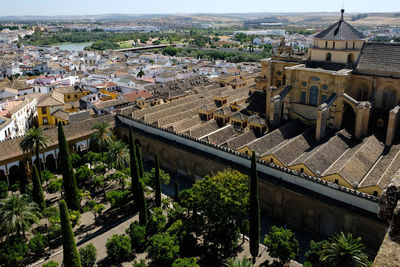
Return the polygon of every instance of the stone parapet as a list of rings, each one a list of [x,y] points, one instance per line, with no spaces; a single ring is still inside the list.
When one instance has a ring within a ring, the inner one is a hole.
[[[378,206],[379,198],[362,192],[344,187],[303,173],[259,159],[256,160],[259,165],[258,169],[262,172],[264,171],[269,174],[307,188],[311,190],[315,187],[315,190],[322,194],[354,206],[376,214],[378,211]],[[235,163],[248,167],[250,166],[250,156],[228,148],[209,143],[208,141],[200,139],[177,132],[171,129],[167,129],[153,125],[144,122],[125,115],[117,115],[121,122],[138,128],[142,130],[152,132],[153,134],[160,135],[175,142],[178,142],[188,146],[191,146],[202,151],[213,154],[218,157],[220,156]],[[330,194],[340,194],[336,197]]]

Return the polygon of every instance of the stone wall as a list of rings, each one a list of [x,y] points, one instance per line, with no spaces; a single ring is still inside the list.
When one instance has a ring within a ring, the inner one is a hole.
[[[378,204],[379,198],[351,189],[302,173],[258,159],[257,160],[257,168],[260,173],[270,176],[319,194],[374,214],[378,214]],[[204,153],[218,160],[223,160],[246,168],[250,168],[250,156],[239,153],[239,152],[215,145],[199,139],[175,132],[173,130],[165,129],[139,121],[123,115],[117,115],[118,119],[124,124],[146,133],[152,136],[156,139],[163,138],[174,144],[181,145],[189,149],[197,151],[197,153]]]
[[[374,215],[339,203],[298,187],[293,187],[281,179],[277,179],[269,175],[265,175],[263,168],[259,168],[260,174],[260,204],[263,211],[275,218],[294,227],[324,236],[330,235],[338,231],[351,232],[357,236],[361,236],[372,253],[376,253],[385,234],[386,226]],[[215,173],[229,167],[236,169],[245,173],[249,171],[250,162],[248,158],[249,166],[242,166],[228,160],[194,148],[186,146],[170,140],[134,128],[135,139],[142,147],[144,157],[153,161],[155,153],[159,156],[161,166],[172,172],[182,174],[193,180]],[[115,130],[118,137],[127,140],[128,128],[120,127]]]
[[[386,235],[384,240],[375,259],[373,266],[400,266],[400,170],[394,176],[389,185],[383,192],[381,196],[379,215],[381,218],[387,221],[389,225],[388,234]]]

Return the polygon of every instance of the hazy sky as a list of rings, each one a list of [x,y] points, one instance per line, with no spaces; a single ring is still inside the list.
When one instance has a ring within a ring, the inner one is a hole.
[[[97,14],[122,13],[128,14],[181,13],[233,13],[256,12],[304,12],[339,11],[343,5],[347,12],[400,12],[400,0],[381,0],[377,1],[365,0],[256,0],[0,0],[0,16],[27,15],[74,15]]]

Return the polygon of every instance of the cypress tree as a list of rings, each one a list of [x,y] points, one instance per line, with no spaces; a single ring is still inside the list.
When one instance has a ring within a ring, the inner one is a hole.
[[[40,176],[41,174],[41,168],[40,153],[40,145],[39,140],[36,140],[35,147],[36,145],[36,159],[38,163],[37,164],[38,172]]]
[[[75,243],[74,236],[69,218],[67,206],[64,200],[61,200],[59,204],[60,216],[62,234],[63,254],[63,260],[64,266],[73,267],[81,267],[80,256]]]
[[[144,186],[142,182],[142,181],[139,180],[138,187],[139,193],[138,197],[139,211],[139,224],[145,226],[146,226],[147,222],[147,205],[144,193]]]
[[[33,186],[33,198],[34,202],[36,202],[41,210],[45,209],[46,208],[46,204],[40,179],[36,165],[37,164],[33,164],[33,174],[32,178]]]
[[[177,181],[175,181],[175,196],[174,194],[175,201],[179,203],[180,199],[179,198],[179,182]]]
[[[59,153],[59,166],[62,174],[66,200],[68,208],[79,211],[80,209],[80,199],[75,177],[72,165],[69,151],[67,142],[65,136],[62,123],[60,121],[58,124],[58,131]]]
[[[160,171],[158,157],[156,153],[155,158],[155,202],[157,207],[161,207],[161,186]]]
[[[25,166],[25,164],[23,160],[19,161],[19,165],[20,181],[20,192],[21,194],[25,194],[26,186],[28,184],[26,171]]]
[[[131,126],[129,129],[129,143],[130,163],[130,167],[132,183],[132,187],[131,189],[133,196],[135,204],[135,206],[138,202],[139,197],[138,196],[139,192],[138,188],[139,180],[139,170],[134,143],[133,130]]]
[[[144,172],[143,165],[143,161],[142,156],[141,149],[139,145],[134,146],[136,147],[136,154],[137,158],[140,178],[143,178]]]
[[[259,207],[258,186],[258,178],[256,166],[256,156],[254,151],[253,151],[251,163],[250,192],[250,232],[250,251],[253,258],[253,263],[255,263],[256,258],[258,254],[260,238],[260,211]]]

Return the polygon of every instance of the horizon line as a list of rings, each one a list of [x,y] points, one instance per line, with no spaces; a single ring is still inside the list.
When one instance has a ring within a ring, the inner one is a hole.
[[[304,13],[308,14],[321,13],[340,13],[340,11],[282,11],[260,12],[255,11],[253,12],[178,12],[164,13],[160,12],[152,13],[104,13],[82,14],[68,14],[46,15],[34,14],[30,15],[24,14],[26,15],[0,15],[0,18],[7,17],[59,17],[72,16],[70,17],[77,16],[94,16],[117,15],[129,15],[133,16],[152,15],[222,15],[227,14],[225,15],[234,14],[297,14]],[[360,13],[364,14],[373,13],[389,14],[394,13],[399,13],[400,11],[369,11],[365,12],[357,11],[351,12],[344,12],[350,14],[356,14]]]

